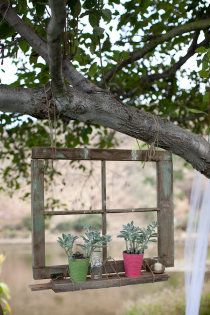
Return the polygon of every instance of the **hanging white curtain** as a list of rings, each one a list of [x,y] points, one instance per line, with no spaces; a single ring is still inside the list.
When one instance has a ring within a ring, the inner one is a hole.
[[[186,305],[186,315],[198,315],[199,313],[200,303],[202,292],[206,267],[206,260],[208,249],[208,237],[210,230],[210,180],[205,177],[200,173],[196,172],[194,179],[191,193],[189,217],[188,220],[187,232],[185,244],[185,265],[186,269],[185,274],[185,283]]]

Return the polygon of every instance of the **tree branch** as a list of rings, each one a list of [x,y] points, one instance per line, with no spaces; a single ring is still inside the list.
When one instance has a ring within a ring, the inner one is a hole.
[[[65,91],[63,76],[62,71],[62,51],[61,47],[62,39],[62,34],[64,29],[65,23],[65,17],[66,13],[65,10],[65,5],[64,0],[50,0],[49,3],[51,10],[51,17],[50,22],[47,29],[47,39],[48,51],[49,65],[52,82],[52,89],[54,93],[60,95],[64,95]]]
[[[148,53],[152,51],[155,47],[177,36],[184,34],[184,33],[193,31],[200,30],[208,29],[210,26],[210,18],[206,19],[200,20],[183,25],[177,27],[173,29],[167,33],[160,36],[152,40],[142,48],[134,51],[130,53],[128,58],[125,59],[115,66],[110,71],[105,74],[104,79],[106,83],[111,80],[114,75],[120,70],[124,67],[142,58]]]
[[[0,0],[0,12],[4,18],[30,45],[48,64],[48,55],[47,51],[48,51],[46,42],[37,35],[17,14],[14,9],[8,6],[8,0]],[[82,90],[87,92],[91,92],[95,90],[101,90],[97,87],[77,71],[70,61],[66,58],[63,62],[63,71],[66,78],[72,85]]]
[[[195,54],[197,49],[200,47],[204,46],[205,47],[209,45],[210,41],[210,37],[206,37],[203,41],[198,44],[197,45],[197,41],[199,34],[200,33],[196,32],[189,48],[185,56],[183,56],[175,63],[169,68],[161,73],[157,73],[149,75],[145,75],[141,77],[140,78],[138,82],[139,85],[137,86],[133,89],[128,92],[122,93],[124,92],[120,90],[121,96],[122,94],[123,99],[126,99],[135,96],[137,92],[141,87],[146,88],[151,88],[151,85],[156,81],[162,79],[167,79],[173,77],[174,77],[175,73],[183,66],[185,62]]]
[[[195,54],[197,48],[201,47],[202,46],[206,43],[206,40],[203,41],[199,44],[197,44],[197,40],[199,35],[200,34],[196,32],[191,44],[186,54],[186,55],[183,56],[175,63],[169,68],[165,71],[161,73],[154,74],[142,76],[140,79],[140,81],[143,85],[144,82],[149,83],[151,83],[157,80],[162,79],[166,79],[169,77],[174,76],[174,75],[182,66],[185,62]]]
[[[148,75],[142,76],[140,79],[140,84],[145,85],[150,85],[155,81],[159,80],[160,79],[166,79],[174,76],[178,69],[179,70],[184,64],[184,63],[196,53],[196,51],[199,47],[206,46],[209,44],[210,40],[210,38],[206,38],[201,42],[198,44],[197,45],[197,41],[199,34],[200,33],[196,33],[188,50],[185,56],[183,56],[175,63],[169,68],[165,71],[161,73],[159,73]]]
[[[31,115],[36,118],[46,118],[48,114],[46,106],[46,98],[43,89],[17,88],[12,88],[5,85],[0,85],[0,110],[3,112],[8,112]]]

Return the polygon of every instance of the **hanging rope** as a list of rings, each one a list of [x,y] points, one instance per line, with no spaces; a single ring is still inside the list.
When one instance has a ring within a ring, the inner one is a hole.
[[[50,142],[52,151],[51,168],[51,182],[50,186],[52,190],[52,199],[54,202],[54,175],[55,171],[54,162],[56,155],[56,145],[57,141],[56,137],[57,133],[56,134],[57,126],[57,122],[56,107],[55,103],[52,101],[51,86],[47,87],[49,88],[47,90],[45,85],[44,88],[44,89],[47,107],[48,113],[48,122],[50,134]],[[52,210],[54,210],[54,206],[53,201],[51,206]],[[48,93],[50,92],[50,97],[48,97]]]
[[[150,144],[148,144],[148,150],[147,150],[145,158],[142,165],[142,168],[144,168],[147,161],[151,161],[152,159],[155,155],[156,147],[160,146],[159,145],[159,136],[160,126],[157,117],[153,116],[152,116],[155,122],[156,126],[156,132],[155,137],[152,143]],[[139,150],[141,150],[141,147],[138,139],[136,137],[136,140]]]
[[[105,273],[107,280],[108,280],[111,273],[112,272],[107,272],[107,270],[106,265],[108,261],[112,269],[119,279],[120,281],[120,287],[121,285],[121,278],[117,270],[117,264],[115,259],[111,257],[107,257],[105,261],[104,260],[103,265],[105,272]],[[111,262],[114,262],[114,267],[113,264]]]
[[[5,20],[5,18],[10,7],[10,5],[11,5],[9,0],[8,0],[7,7],[3,15],[1,20],[0,21],[0,26]]]
[[[145,270],[147,269],[145,268],[148,268],[152,275],[153,280],[153,284],[155,281],[155,273],[154,275],[153,271],[150,266],[148,262],[146,261],[148,260],[144,260],[143,262]]]

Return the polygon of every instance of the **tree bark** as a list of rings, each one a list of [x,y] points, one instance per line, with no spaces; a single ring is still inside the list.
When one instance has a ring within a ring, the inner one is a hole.
[[[62,70],[62,51],[61,47],[62,39],[62,35],[65,24],[65,4],[64,0],[50,0],[49,2],[51,10],[51,17],[50,22],[47,29],[47,37],[48,55],[49,65],[52,82],[52,88],[55,93],[62,96],[65,92],[64,80]]]

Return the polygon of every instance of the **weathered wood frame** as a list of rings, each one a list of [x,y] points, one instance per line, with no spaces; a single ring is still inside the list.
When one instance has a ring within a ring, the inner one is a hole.
[[[106,204],[106,161],[143,161],[147,162],[149,154],[148,150],[111,150],[89,149],[68,149],[38,148],[33,148],[32,153],[32,165],[31,169],[32,177],[31,195],[32,205],[32,241],[33,263],[33,275],[34,279],[47,279],[59,274],[65,275],[67,270],[67,265],[53,266],[46,266],[45,261],[45,217],[51,215],[94,214],[102,214],[102,233],[106,235],[106,213],[112,213],[135,212],[147,212],[156,211],[158,223],[158,259],[167,267],[174,266],[174,238],[173,215],[173,179],[172,156],[170,152],[164,151],[155,151],[149,161],[156,162],[157,174],[157,208],[151,208],[107,209]],[[48,159],[65,160],[97,160],[101,161],[102,204],[102,209],[96,210],[51,211],[45,211],[44,200],[44,161]],[[124,272],[123,263],[120,259],[117,263],[118,272]],[[106,247],[103,252],[103,258],[106,259],[107,255]],[[105,270],[112,272],[112,268],[108,265]]]

